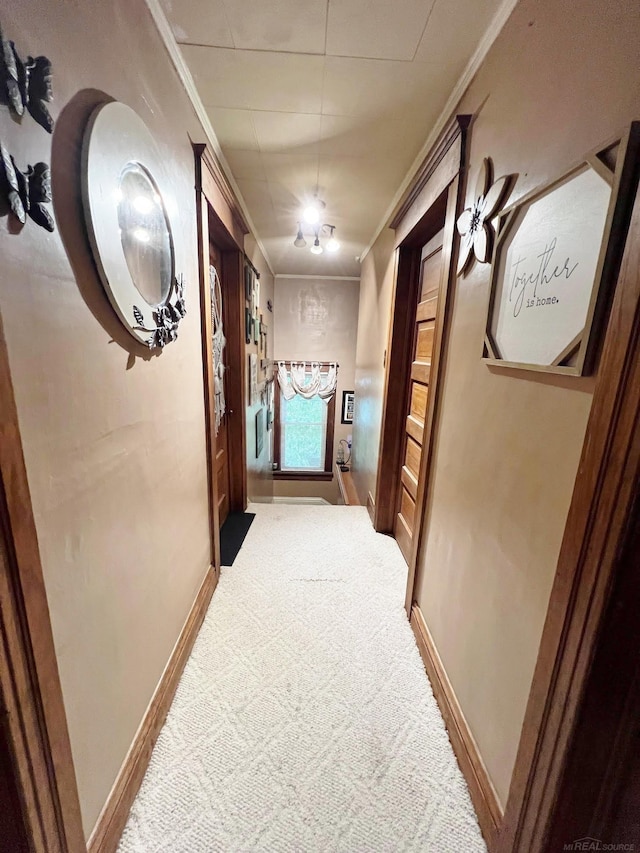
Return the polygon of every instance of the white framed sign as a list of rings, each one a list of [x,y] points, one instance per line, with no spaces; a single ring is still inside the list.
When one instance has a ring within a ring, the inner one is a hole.
[[[602,284],[612,273],[608,250],[626,148],[626,138],[594,154],[559,179],[531,193],[508,208],[500,215],[492,265],[490,302],[486,326],[483,357],[487,363],[531,370],[580,375],[590,370],[594,345],[590,338],[594,323],[607,299]]]

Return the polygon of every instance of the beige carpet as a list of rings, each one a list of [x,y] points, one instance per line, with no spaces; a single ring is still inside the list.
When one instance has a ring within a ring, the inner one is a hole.
[[[365,508],[258,504],[250,507],[257,515],[233,567],[224,570],[122,837],[119,853],[204,853],[240,851],[420,851],[424,853],[475,853],[486,848],[403,609],[406,566],[393,539],[374,533]]]

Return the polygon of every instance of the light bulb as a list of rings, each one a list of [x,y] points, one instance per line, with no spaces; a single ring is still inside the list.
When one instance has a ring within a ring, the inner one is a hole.
[[[327,251],[332,252],[337,252],[340,248],[340,244],[335,237],[332,236],[327,243],[326,246]]]
[[[318,222],[320,216],[318,208],[316,204],[314,204],[306,207],[303,213],[303,220],[309,224],[314,224]]]
[[[311,252],[312,253],[317,255],[322,254],[323,250],[322,246],[320,245],[318,237],[316,237],[316,238],[313,245],[310,250]]]
[[[303,235],[300,223],[298,223],[298,230],[296,238],[294,241],[294,246],[299,247],[306,247],[306,242]]]

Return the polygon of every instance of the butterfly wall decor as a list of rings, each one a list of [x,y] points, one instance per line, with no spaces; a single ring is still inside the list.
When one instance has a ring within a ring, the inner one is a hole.
[[[0,30],[0,103],[5,104],[14,115],[20,119],[27,113],[48,133],[53,133],[54,120],[46,106],[53,100],[52,67],[50,60],[44,56],[21,58],[13,41],[6,39]],[[28,165],[24,171],[17,166],[15,159],[0,139],[0,192],[5,198],[10,212],[22,225],[26,223],[28,217],[51,233],[55,228],[53,217],[45,205],[51,201],[51,176],[49,164],[42,162]]]
[[[52,77],[52,66],[50,60],[44,56],[21,58],[16,50],[15,43],[0,36],[1,43],[0,60],[0,77],[3,99],[18,117],[22,117],[26,109],[34,120],[50,133],[53,131],[54,121],[46,105],[53,100]]]

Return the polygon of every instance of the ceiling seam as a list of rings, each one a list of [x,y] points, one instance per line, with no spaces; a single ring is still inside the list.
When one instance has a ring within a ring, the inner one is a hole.
[[[225,157],[203,103],[197,91],[193,77],[182,55],[169,23],[161,6],[159,0],[144,0],[175,69],[205,134],[219,161],[222,169],[236,196],[246,221],[272,275],[276,276],[270,258],[254,224],[246,203]]]
[[[414,160],[399,188],[395,194],[372,238],[360,257],[361,264],[388,223],[390,218],[409,186],[420,166],[438,138],[475,75],[519,0],[504,0],[501,5],[450,95],[440,115],[427,139]]]
[[[428,15],[421,33],[416,45],[411,61],[415,61],[415,58],[423,39],[425,34],[431,17],[438,0],[434,0],[429,11]]]
[[[287,56],[300,56],[316,58],[343,59],[366,62],[397,63],[409,65],[415,62],[421,65],[430,65],[438,66],[439,63],[422,60],[415,60],[413,56],[407,59],[403,58],[381,57],[363,55],[343,54],[320,52],[298,51],[282,49],[273,50],[273,49],[253,47],[249,48],[232,47],[221,45],[214,45],[175,40],[178,46],[192,47],[212,50],[280,55]]]

